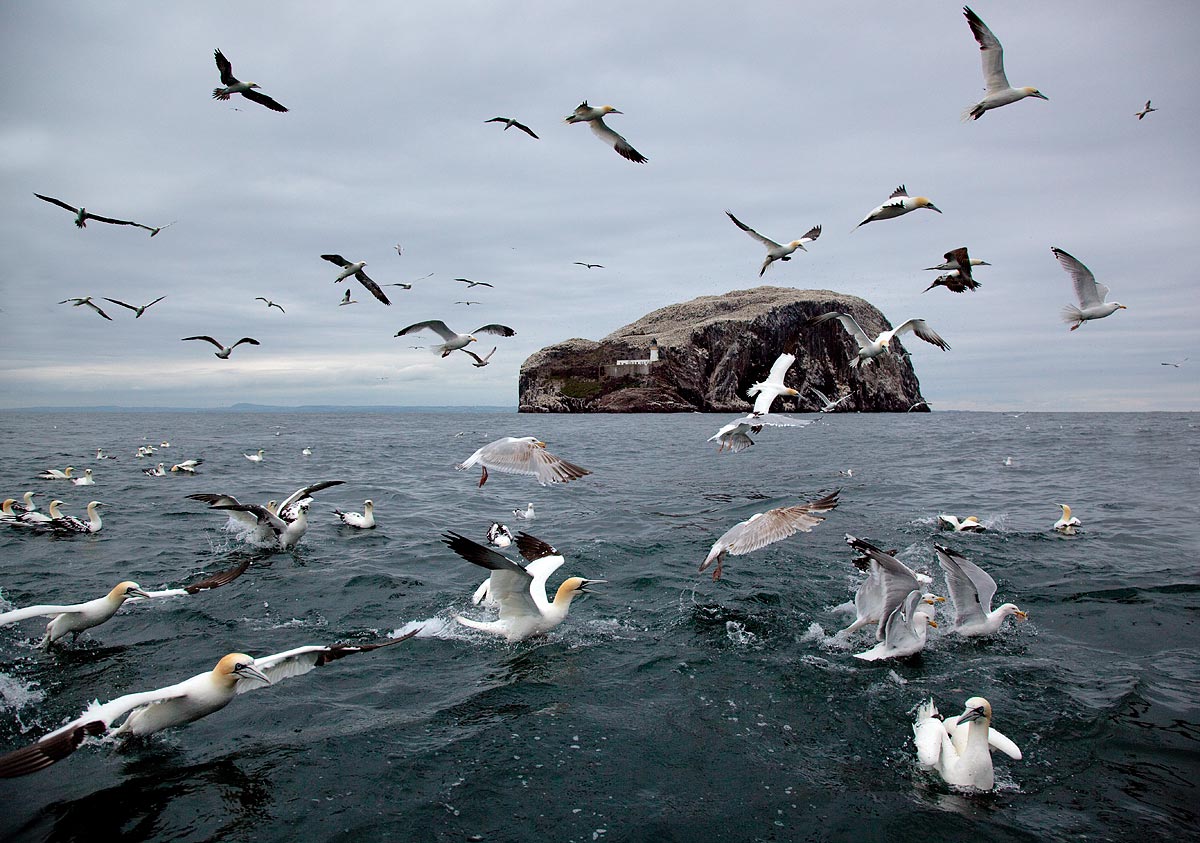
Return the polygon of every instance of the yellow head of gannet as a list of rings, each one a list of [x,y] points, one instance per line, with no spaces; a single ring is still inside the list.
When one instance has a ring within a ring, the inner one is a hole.
[[[229,688],[235,686],[240,679],[249,678],[257,679],[267,685],[272,684],[270,678],[254,667],[254,659],[246,654],[238,653],[231,653],[221,658],[212,671],[213,680],[222,686]]]
[[[926,197],[923,196],[913,197],[913,203],[916,208],[927,208],[935,211],[939,213],[943,213]]]

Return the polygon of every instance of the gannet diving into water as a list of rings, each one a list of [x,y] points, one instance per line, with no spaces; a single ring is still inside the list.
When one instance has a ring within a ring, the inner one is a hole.
[[[545,450],[546,444],[532,436],[520,437],[506,437],[492,442],[478,449],[465,461],[455,466],[456,470],[463,471],[477,464],[481,467],[480,488],[488,479],[488,469],[504,473],[534,476],[541,485],[570,481],[593,473],[588,470],[553,455]]]
[[[1074,331],[1086,321],[1104,318],[1121,309],[1128,309],[1118,302],[1104,302],[1110,288],[1097,282],[1094,276],[1088,268],[1072,256],[1057,247],[1052,247],[1052,251],[1062,267],[1071,276],[1079,306],[1065,305],[1062,311],[1063,321],[1071,325],[1070,331]]]
[[[1058,504],[1062,510],[1062,516],[1057,520],[1053,526],[1054,531],[1067,535],[1074,535],[1076,532],[1076,527],[1081,526],[1081,521],[1076,517],[1072,515],[1071,506],[1064,504]]]
[[[726,531],[712,546],[706,558],[698,569],[702,572],[715,562],[712,578],[716,580],[720,578],[725,555],[743,555],[788,537],[799,531],[807,532],[826,519],[816,514],[828,512],[837,507],[839,491],[835,492],[815,501],[788,507],[783,507],[756,514]]]
[[[987,111],[1030,97],[1049,100],[1034,87],[1012,88],[1007,80],[1003,64],[1003,50],[999,41],[979,17],[968,7],[964,7],[963,11],[972,32],[980,47],[983,73],[986,87],[986,94],[983,99],[962,113],[963,121],[978,119]]]
[[[906,191],[906,187],[902,184],[896,188],[890,196],[888,201],[874,209],[865,219],[860,222],[856,228],[871,222],[894,218],[900,216],[917,209],[924,208],[942,213],[930,200],[923,196],[909,197]]]
[[[250,337],[243,337],[230,346],[226,347],[211,336],[203,335],[182,338],[182,341],[199,340],[208,342],[220,349],[213,354],[221,359],[228,359],[235,348],[244,343],[255,345],[260,345],[259,341]]]
[[[212,97],[219,100],[229,100],[231,94],[237,93],[250,100],[277,112],[285,112],[289,110],[270,97],[255,90],[260,87],[256,82],[241,82],[233,76],[231,64],[218,48],[214,53],[215,62],[218,69],[223,87],[214,89]]]
[[[994,785],[994,772],[990,753],[992,749],[997,749],[1015,760],[1021,760],[1023,754],[1013,741],[991,727],[992,709],[990,703],[982,697],[973,697],[967,700],[963,714],[942,720],[932,698],[920,706],[913,729],[919,767],[926,770],[936,770],[943,780],[951,785],[979,790],[991,790]]]
[[[432,347],[433,352],[445,358],[453,351],[465,348],[470,343],[478,340],[473,334],[486,333],[507,337],[515,336],[515,331],[507,326],[496,324],[490,324],[479,327],[469,334],[459,334],[449,329],[445,322],[441,320],[429,320],[412,324],[400,330],[393,336],[398,337],[426,329],[432,330],[443,338],[443,343]]]
[[[332,511],[344,525],[361,529],[370,529],[375,528],[376,524],[373,512],[374,506],[372,499],[368,499],[364,501],[364,512],[360,514],[356,512],[346,512],[336,509]]]
[[[586,100],[564,119],[567,124],[588,122],[592,131],[600,140],[614,148],[616,152],[626,159],[636,163],[645,163],[648,159],[632,147],[625,138],[613,130],[604,123],[603,117],[608,114],[623,114],[610,105],[605,105],[591,109]]]
[[[807,325],[816,325],[837,319],[858,344],[858,352],[850,361],[850,366],[854,368],[863,365],[889,350],[889,345],[892,339],[911,330],[918,337],[944,350],[949,350],[950,346],[921,319],[910,319],[893,329],[883,331],[873,340],[867,335],[850,314],[830,312],[809,319]]]
[[[378,649],[399,643],[418,633],[418,629],[396,638],[376,643],[359,645],[305,646],[272,655],[256,658],[240,653],[231,653],[223,657],[212,670],[170,686],[150,691],[125,695],[103,704],[93,702],[81,716],[30,745],[0,757],[0,778],[10,778],[36,772],[66,757],[76,750],[89,735],[146,736],[167,728],[187,724],[224,708],[235,696],[303,674],[346,656]],[[126,714],[124,721],[115,730],[112,725]]]
[[[1006,603],[994,610],[990,608],[997,586],[993,578],[978,566],[946,547],[934,544],[938,560],[944,572],[948,592],[955,609],[955,632],[966,637],[988,635],[998,631],[1007,617],[1011,615],[1022,621],[1027,619],[1027,614],[1012,603]]]
[[[815,241],[820,235],[822,229],[820,225],[815,226],[800,238],[783,245],[763,236],[737,219],[729,210],[724,211],[736,226],[764,245],[768,251],[759,273],[761,277],[772,262],[777,261],[791,261],[791,255],[797,250],[807,251],[803,244]]]

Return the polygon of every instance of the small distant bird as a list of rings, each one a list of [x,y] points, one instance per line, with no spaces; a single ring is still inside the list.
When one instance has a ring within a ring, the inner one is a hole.
[[[100,460],[117,459],[117,457],[109,455],[104,454],[102,449],[98,448],[95,459]]]
[[[176,473],[196,474],[195,468],[202,464],[205,460],[201,459],[188,459],[176,464],[172,465],[169,470]]]
[[[727,215],[735,225],[765,246],[767,250],[767,255],[760,269],[760,278],[769,266],[775,260],[790,261],[792,253],[797,250],[807,251],[803,244],[815,241],[821,235],[822,227],[818,225],[813,227],[799,239],[784,245],[778,243],[763,236],[736,218],[730,211],[726,210]]]
[[[109,321],[113,321],[111,317],[106,314],[100,307],[92,302],[90,295],[85,297],[71,298],[59,302],[59,304],[72,303],[73,307],[86,306],[93,310],[102,317]]]
[[[285,112],[289,110],[270,97],[255,90],[260,87],[256,82],[242,82],[233,77],[231,64],[218,48],[214,53],[214,58],[220,74],[220,78],[224,87],[213,90],[213,98],[221,100],[229,100],[231,94],[237,93],[250,100],[277,112]]]
[[[487,123],[498,122],[504,123],[504,132],[510,128],[515,127],[524,132],[536,140],[540,137],[532,131],[529,127],[519,122],[515,118],[495,117],[483,122]]]
[[[966,247],[961,247],[945,254],[945,262],[938,267],[925,269],[935,269],[950,270],[948,274],[937,277],[932,284],[922,292],[928,291],[936,286],[943,286],[955,293],[978,289],[981,285],[973,279],[972,267],[976,265],[989,265],[984,261],[970,259]]]
[[[847,393],[834,400],[832,400],[819,390],[812,386],[807,387],[821,402],[823,406],[819,410],[819,412],[826,413],[832,412],[838,405],[852,397],[852,393]]]
[[[483,302],[475,301],[471,301],[462,300],[458,301],[455,301],[454,304],[460,304],[469,306],[472,305],[480,304]]]
[[[979,521],[978,517],[972,515],[960,520],[957,516],[942,514],[938,514],[938,528],[942,530],[947,530],[955,532],[970,532],[979,533],[986,532],[986,528]]]
[[[713,544],[706,558],[698,569],[702,572],[715,562],[712,578],[716,580],[721,577],[724,558],[728,555],[743,555],[788,537],[799,531],[808,532],[825,519],[816,513],[826,513],[837,507],[839,491],[814,501],[793,506],[779,508],[756,514],[732,527]]]
[[[1062,516],[1057,520],[1053,526],[1054,531],[1067,535],[1075,535],[1076,531],[1076,527],[1081,526],[1081,521],[1076,517],[1072,515],[1072,511],[1070,506],[1065,504],[1058,504],[1062,510]]]
[[[104,297],[107,301],[134,311],[135,313],[135,318],[140,318],[147,309],[153,305],[163,300],[166,296],[159,297],[147,304],[139,306],[131,305],[122,301]]]
[[[217,347],[219,350],[213,354],[221,359],[228,359],[234,348],[244,343],[252,344],[256,346],[260,345],[259,341],[250,337],[243,337],[230,346],[226,347],[210,336],[200,335],[180,339],[182,341],[197,340],[206,341]]]
[[[70,211],[76,214],[75,224],[79,228],[85,228],[87,220],[92,220],[104,223],[137,227],[151,232],[150,237],[154,236],[160,231],[169,226],[152,227],[131,221],[109,218],[90,213],[84,208],[76,208],[56,198],[34,193],[36,197]]]
[[[306,447],[301,450],[302,455],[310,456],[314,453],[310,447]]]
[[[565,118],[565,122],[569,124],[587,122],[595,135],[605,143],[612,146],[618,154],[630,161],[637,163],[643,163],[649,160],[630,145],[625,138],[607,126],[603,121],[603,117],[608,114],[623,114],[610,105],[604,105],[597,108],[590,108],[586,100],[575,109],[573,113]]]
[[[279,309],[283,312],[286,313],[285,309],[280,305],[264,297],[259,296],[255,299],[266,303],[269,310],[272,306]]]
[[[398,256],[402,256],[402,248],[400,244],[396,244],[394,247],[396,251]]]
[[[493,347],[485,356],[481,357],[473,352],[466,348],[459,349],[472,357],[475,361],[472,365],[477,368],[481,368],[489,365],[490,359],[497,349],[497,347]]]
[[[351,290],[347,289],[343,298],[339,303],[339,306],[342,306],[359,303],[357,301],[351,299]]]
[[[507,526],[494,521],[490,526],[486,536],[488,543],[494,546],[502,548],[510,546],[514,539],[513,535]]]
[[[258,449],[255,454],[242,454],[246,459],[253,462],[262,462],[264,459],[264,449]]]
[[[462,463],[455,466],[456,470],[463,471],[477,464],[481,467],[480,488],[488,479],[488,469],[505,473],[534,476],[541,485],[571,481],[593,473],[592,472],[549,453],[545,448],[545,443],[531,436],[521,437],[504,437],[481,447]]]
[[[384,286],[396,286],[406,290],[412,289],[414,285],[411,283],[397,282],[381,285]],[[422,280],[431,277],[436,273],[431,273],[414,280]]]
[[[906,186],[902,184],[896,188],[890,196],[888,201],[874,209],[865,219],[860,222],[856,228],[871,222],[894,218],[915,210],[924,208],[942,213],[928,198],[922,196],[914,197],[909,197],[906,191]]]
[[[1168,366],[1177,368],[1181,366],[1183,363],[1188,361],[1189,357],[1185,357],[1180,360],[1176,362],[1162,362],[1160,365]]]
[[[340,282],[351,276],[353,276],[381,302],[386,305],[390,305],[390,302],[379,286],[361,270],[367,265],[366,262],[351,262],[337,254],[322,254],[322,258],[343,268],[343,270],[335,280],[335,283]]]
[[[364,512],[360,514],[356,512],[344,512],[338,509],[334,509],[333,512],[344,525],[361,529],[373,529],[376,525],[375,519],[373,513],[374,505],[372,500],[368,499],[364,501]]]
[[[48,469],[42,474],[38,475],[38,479],[72,479],[73,466],[67,466],[64,470],[52,469]]]
[[[393,336],[398,337],[426,329],[432,330],[444,339],[443,343],[432,347],[434,352],[445,358],[454,350],[465,348],[470,343],[478,340],[473,334],[486,333],[507,337],[515,336],[515,331],[507,326],[496,324],[490,324],[479,327],[470,334],[459,334],[449,329],[445,322],[441,320],[429,320],[412,324],[400,330]]]
[[[987,111],[1030,97],[1049,99],[1033,87],[1012,88],[1007,80],[1003,64],[1003,50],[999,41],[982,20],[968,7],[964,7],[964,13],[972,33],[980,47],[983,73],[986,87],[986,93],[983,99],[963,112],[962,117],[964,121],[978,119]]]
[[[604,268],[603,265],[588,263],[584,262],[577,261],[573,264],[582,266],[588,269],[595,268]]]
[[[512,514],[517,518],[523,520],[534,520],[536,517],[534,506],[531,501],[524,510],[520,510],[516,509],[512,510]]]
[[[1004,460],[1002,464],[1007,467],[1011,467],[1013,464],[1013,460],[1011,456],[1007,456]]]
[[[1119,310],[1128,308],[1118,302],[1104,302],[1110,288],[1097,282],[1090,270],[1078,260],[1059,248],[1052,246],[1052,252],[1071,277],[1080,306],[1066,305],[1062,310],[1063,321],[1071,325],[1070,331],[1074,331],[1086,321],[1104,318]]]
[[[893,329],[883,331],[872,341],[851,315],[837,312],[830,312],[810,319],[807,324],[812,325],[821,324],[831,320],[838,320],[854,339],[859,347],[857,354],[849,363],[852,368],[863,365],[887,351],[892,339],[911,330],[918,337],[944,350],[949,350],[949,345],[921,319],[910,319]]]
[[[1159,110],[1151,107],[1151,101],[1147,100],[1144,108],[1140,111],[1135,113],[1139,120],[1142,120],[1148,113]]]
[[[987,791],[993,788],[995,779],[991,751],[998,750],[1015,760],[1021,760],[1022,752],[1013,741],[991,727],[992,707],[983,697],[973,697],[967,700],[962,714],[943,719],[937,710],[932,697],[919,707],[913,730],[919,768],[936,771],[946,783],[956,787]]]
[[[493,284],[486,282],[478,282],[463,278],[457,278],[454,280],[468,284],[468,288],[473,288],[477,286],[482,286],[494,288]]]

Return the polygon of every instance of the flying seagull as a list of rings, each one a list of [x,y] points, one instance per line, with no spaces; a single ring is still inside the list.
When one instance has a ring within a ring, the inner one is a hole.
[[[447,357],[452,351],[464,348],[471,342],[478,341],[474,334],[481,333],[488,333],[508,337],[515,336],[515,331],[507,326],[496,324],[490,324],[479,327],[470,334],[458,334],[448,328],[445,322],[440,320],[429,320],[415,323],[400,330],[393,336],[397,337],[425,329],[430,329],[442,337],[445,342],[431,348],[442,357]]]
[[[911,331],[920,338],[944,350],[949,350],[949,345],[921,319],[910,319],[893,329],[883,331],[872,341],[851,315],[837,312],[831,312],[811,318],[807,324],[812,325],[821,324],[837,319],[855,340],[859,348],[857,354],[849,363],[852,368],[863,365],[888,350],[891,340],[904,333]]]
[[[483,302],[477,301],[460,300],[453,303],[456,304],[460,304],[469,306],[472,305],[480,304]]]
[[[488,469],[505,473],[534,476],[541,485],[571,481],[593,473],[588,470],[557,457],[545,450],[545,443],[532,436],[520,437],[505,437],[481,447],[462,463],[455,466],[456,470],[463,471],[477,464],[481,467],[480,488],[488,479]]]
[[[234,348],[243,343],[248,343],[256,346],[261,344],[256,339],[249,337],[243,337],[229,347],[225,347],[215,339],[210,336],[201,335],[184,338],[180,341],[199,340],[209,342],[219,349],[214,355],[221,359],[228,359]]]
[[[612,146],[618,154],[630,161],[637,163],[643,163],[648,160],[630,145],[625,138],[607,126],[603,121],[603,117],[608,114],[622,114],[611,105],[604,105],[597,108],[590,108],[586,100],[575,109],[573,113],[565,118],[565,122],[569,124],[587,122],[595,135],[605,143]]]
[[[498,122],[504,123],[504,132],[512,127],[516,127],[536,140],[540,137],[527,126],[519,122],[515,118],[495,117],[483,122],[487,123]]]
[[[1151,107],[1151,101],[1147,100],[1143,110],[1135,113],[1139,120],[1142,120],[1148,113],[1159,110]]]
[[[108,321],[113,321],[111,317],[106,314],[100,307],[93,303],[90,296],[71,298],[59,302],[59,304],[72,303],[73,307],[86,306],[93,310]]]
[[[736,226],[764,245],[767,250],[767,255],[760,269],[760,278],[775,260],[790,261],[792,253],[797,249],[807,251],[803,244],[815,241],[820,236],[822,228],[818,225],[812,228],[798,240],[782,245],[763,236],[736,218],[729,210],[724,211]]]
[[[169,226],[153,227],[147,226],[136,222],[100,216],[89,212],[84,208],[76,208],[62,201],[55,198],[35,193],[36,197],[70,211],[76,214],[75,225],[80,228],[85,228],[88,220],[112,224],[138,227],[150,231],[150,237],[154,236],[160,231]]]
[[[233,77],[231,64],[218,48],[214,53],[214,58],[220,74],[221,81],[224,87],[213,90],[213,98],[221,100],[229,100],[231,94],[238,93],[247,99],[260,104],[276,112],[285,112],[289,110],[270,97],[255,90],[260,87],[256,82],[242,82]]]
[[[819,390],[812,386],[807,387],[821,402],[823,406],[818,411],[824,413],[832,412],[838,405],[852,397],[852,393],[847,393],[834,400],[832,400]]]
[[[262,301],[266,303],[269,310],[272,306],[279,309],[283,312],[286,313],[285,309],[280,305],[264,297],[256,297],[255,301],[256,300]]]
[[[390,305],[390,302],[380,287],[362,271],[367,262],[357,262],[353,263],[338,254],[322,254],[322,258],[343,268],[343,270],[335,280],[335,284],[351,276],[355,277],[365,287],[381,302],[386,305]]]
[[[414,288],[412,283],[397,282],[381,285],[384,286],[396,286],[406,290]],[[431,273],[414,280],[423,280],[426,278],[431,277],[436,273]]]
[[[1049,99],[1034,87],[1012,88],[1006,77],[1003,64],[1003,50],[999,41],[982,20],[968,7],[964,7],[963,11],[972,32],[980,47],[983,73],[986,87],[986,93],[983,99],[965,111],[962,116],[963,120],[979,119],[985,112],[1029,97]]]
[[[871,222],[897,217],[917,209],[924,208],[942,213],[928,198],[922,196],[910,197],[906,191],[906,186],[902,184],[896,188],[890,196],[888,201],[874,209],[856,228]]]
[[[837,505],[839,491],[812,502],[770,510],[764,513],[758,513],[732,527],[715,542],[698,569],[702,572],[715,562],[712,578],[716,580],[721,577],[723,561],[726,555],[742,555],[788,537],[799,531],[807,532],[826,519],[817,514],[833,510]]]
[[[147,304],[139,306],[131,305],[122,301],[104,297],[107,301],[134,311],[136,313],[135,318],[140,318],[147,309],[153,305],[163,300],[166,296],[159,297]]]
[[[460,350],[469,355],[476,361],[472,364],[474,367],[481,368],[486,366],[490,363],[490,359],[497,349],[497,347],[493,347],[487,354],[482,357],[466,348],[460,349]]]
[[[718,454],[727,450],[731,453],[739,453],[754,444],[748,433],[759,433],[764,426],[779,427],[801,427],[813,424],[813,420],[802,420],[779,414],[754,412],[733,420],[722,427],[706,441],[715,441],[719,443]]]
[[[1074,331],[1086,321],[1104,318],[1126,307],[1118,302],[1104,302],[1110,288],[1097,282],[1090,270],[1075,258],[1057,247],[1052,247],[1052,251],[1060,264],[1072,278],[1079,306],[1071,305],[1064,306],[1061,313],[1064,322],[1071,325],[1070,331]]]
[[[587,263],[585,262],[577,261],[573,264],[582,266],[588,269],[595,268],[604,268],[603,265]]]
[[[351,299],[351,290],[347,289],[343,298],[339,303],[339,306],[342,306],[359,303],[357,301]]]
[[[478,282],[463,278],[457,278],[454,280],[468,284],[468,288],[473,288],[477,286],[484,286],[494,288],[493,284],[486,282]]]

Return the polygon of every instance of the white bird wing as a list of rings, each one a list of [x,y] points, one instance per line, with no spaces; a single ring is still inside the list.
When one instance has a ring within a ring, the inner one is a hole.
[[[346,481],[335,480],[333,481],[323,481],[298,489],[286,498],[280,505],[277,511],[284,514],[295,504],[299,501],[317,492],[329,487],[342,484]]]
[[[983,21],[968,7],[964,7],[964,12],[974,37],[980,46],[982,67],[987,93],[990,94],[1010,88],[1003,66],[1003,50],[999,41]]]
[[[861,350],[872,346],[872,340],[859,325],[851,315],[837,312],[831,312],[813,318],[809,323],[818,324],[834,319],[840,322],[855,340]]]
[[[277,535],[283,532],[287,527],[288,523],[262,506],[255,504],[215,504],[210,508],[224,510],[229,510],[248,513],[256,517],[256,524],[268,524],[273,532]]]
[[[876,634],[878,640],[884,639],[886,625],[891,614],[898,608],[902,607],[905,600],[912,591],[919,589],[919,583],[911,570],[898,560],[868,542],[847,534],[846,539],[847,543],[867,556],[878,565],[880,572],[880,579],[882,594],[878,624]]]
[[[978,566],[945,547],[935,544],[935,549],[940,565],[945,573],[947,588],[956,611],[955,626],[983,622],[991,609],[991,603],[997,588],[995,580]]]
[[[769,249],[777,249],[782,248],[780,244],[765,237],[736,218],[730,211],[726,210],[725,212],[729,218],[733,221],[736,226],[764,245]]]
[[[648,159],[631,146],[623,136],[613,130],[603,122],[602,118],[597,117],[589,122],[591,129],[596,136],[606,143],[610,145],[623,157],[636,163],[645,163]]]
[[[827,512],[837,507],[837,491],[818,500],[790,507],[779,508],[760,513],[734,526],[718,539],[714,549],[719,546],[730,555],[743,555],[788,537],[799,531],[808,532],[825,519],[814,513]]]
[[[754,414],[745,417],[739,421],[752,425],[760,425],[780,427],[801,427],[813,424],[813,420],[802,420],[779,414],[763,413],[759,414]]]
[[[358,645],[350,644],[338,644],[330,646],[315,645],[305,646],[253,660],[253,667],[268,677],[273,685],[283,680],[304,674],[346,656],[391,646],[411,638],[419,632],[419,628],[398,637],[375,643]],[[261,681],[252,677],[238,679],[235,689],[239,695],[265,686]]]
[[[1022,752],[1012,740],[995,729],[989,726],[988,737],[989,749],[1000,751],[1014,760],[1021,760],[1023,756]],[[959,723],[960,714],[946,718],[944,727],[956,747],[960,745],[965,745],[967,731],[965,727],[961,727]]]
[[[492,600],[500,605],[500,620],[505,620],[530,617],[541,618],[543,614],[530,592],[533,576],[509,558],[456,533],[448,532],[443,537],[443,542],[462,558],[491,571],[488,583],[488,592]]]
[[[913,318],[906,321],[893,331],[893,338],[910,331],[916,334],[919,338],[944,350],[949,350],[950,346],[935,332],[928,326],[925,320]]]
[[[884,631],[884,640],[887,646],[894,649],[911,648],[915,645],[920,644],[920,639],[915,630],[913,619],[916,612],[916,607],[922,598],[919,590],[913,590],[906,597],[902,606],[895,608],[887,618]]]
[[[542,485],[558,482],[565,482],[585,476],[591,472],[551,454],[542,447],[526,441],[499,440],[483,447],[478,455],[478,461],[488,468],[506,473],[535,476]]]
[[[936,766],[940,758],[946,731],[942,721],[936,717],[930,716],[914,725],[914,742],[916,746],[919,765],[927,769],[932,769]]]
[[[453,331],[441,320],[426,320],[428,321],[418,322],[406,327],[397,332],[396,336],[412,333],[428,328],[441,336],[443,340],[450,341],[456,339],[459,335]]]
[[[1052,251],[1062,267],[1066,270],[1071,277],[1074,285],[1076,295],[1081,307],[1086,309],[1103,303],[1109,291],[1107,287],[1098,283],[1090,270],[1083,264],[1071,255],[1056,247],[1052,247]]]
[[[49,616],[72,612],[78,612],[87,604],[74,604],[72,605],[37,605],[13,610],[0,614],[0,625],[6,625],[30,618],[42,616]]]
[[[768,382],[772,382],[782,384],[790,368],[796,360],[795,355],[785,352],[779,355],[773,363],[768,376]]]
[[[229,583],[241,576],[248,568],[251,560],[247,559],[237,566],[214,575],[206,579],[181,587],[157,591],[144,591],[144,597],[132,596],[128,598],[126,602],[136,602],[149,598],[188,596]]]
[[[827,407],[831,405],[831,400],[823,393],[811,385],[807,388]]]

